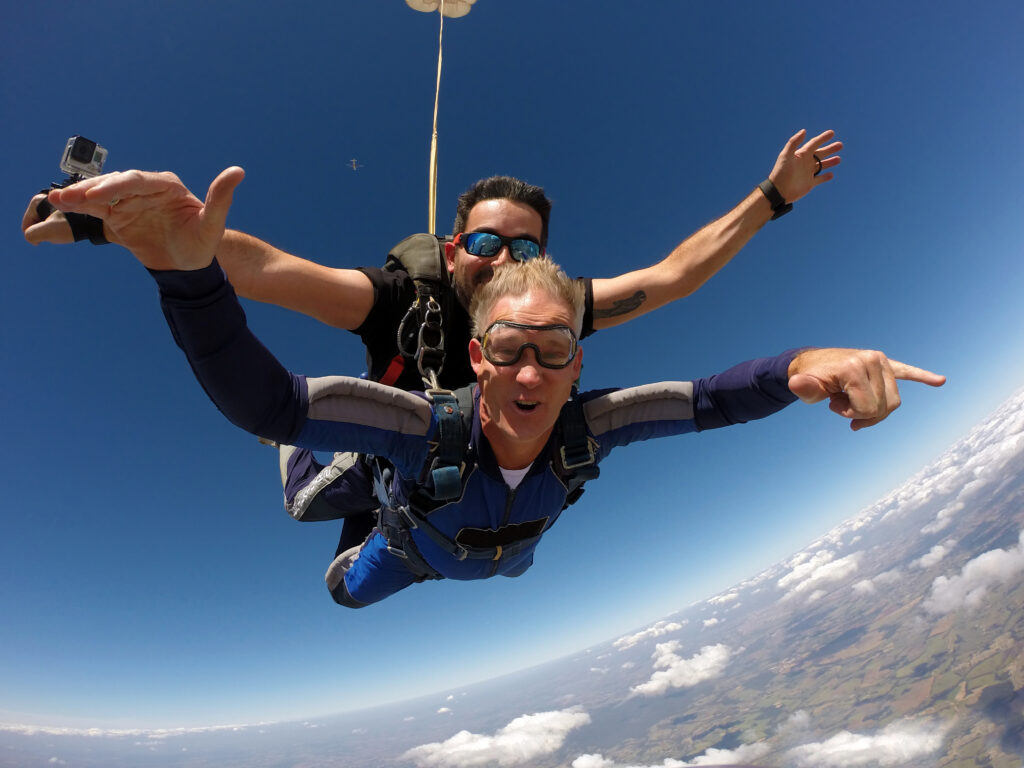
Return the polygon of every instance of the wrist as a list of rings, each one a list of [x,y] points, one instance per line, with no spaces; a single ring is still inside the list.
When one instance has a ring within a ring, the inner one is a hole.
[[[787,202],[770,178],[767,178],[757,186],[766,199],[771,207],[772,213],[771,219],[777,219],[791,211],[793,207],[792,203]]]

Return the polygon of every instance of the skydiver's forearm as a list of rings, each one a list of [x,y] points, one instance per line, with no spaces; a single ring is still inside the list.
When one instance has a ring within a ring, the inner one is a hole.
[[[227,229],[217,252],[217,258],[238,294],[249,299],[275,305],[301,313],[333,327],[354,330],[364,322],[373,304],[374,290],[371,281],[358,270],[331,268],[286,252],[243,232]]]
[[[594,327],[600,329],[615,326],[691,294],[727,264],[769,219],[771,209],[763,194],[757,188],[727,214],[708,224],[681,243],[663,260],[652,266],[607,279],[593,280],[594,302]]]
[[[217,259],[238,295],[254,300],[269,303],[276,303],[273,276],[275,262],[290,255],[259,239],[240,231],[230,229],[225,232],[217,252]]]
[[[306,380],[289,373],[248,329],[244,312],[216,260],[209,267],[191,272],[150,271],[160,288],[161,305],[175,341],[184,352],[198,381],[212,401],[232,423],[252,433],[289,445],[304,423],[307,407]]]
[[[795,348],[773,358],[763,358],[747,361],[711,377],[695,380],[694,385],[694,416],[698,430],[716,428],[763,418],[777,412],[797,399],[788,386],[788,369],[790,363],[800,350]]]
[[[703,227],[680,244],[665,260],[678,273],[676,294],[671,299],[682,298],[697,290],[732,259],[764,225],[770,218],[771,208],[763,194],[756,188],[729,212]]]

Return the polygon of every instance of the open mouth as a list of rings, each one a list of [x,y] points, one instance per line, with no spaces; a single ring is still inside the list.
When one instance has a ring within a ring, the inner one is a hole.
[[[532,411],[538,407],[539,403],[535,401],[515,401],[516,408],[522,411],[528,412]]]

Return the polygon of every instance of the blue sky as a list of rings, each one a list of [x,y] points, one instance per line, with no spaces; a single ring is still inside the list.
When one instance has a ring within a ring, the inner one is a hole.
[[[598,387],[711,374],[736,361],[801,345],[866,346],[950,376],[943,390],[906,386],[903,408],[881,426],[855,434],[823,407],[796,406],[763,423],[631,448],[610,459],[599,482],[544,540],[534,568],[521,579],[421,585],[360,613],[336,608],[322,585],[338,526],[292,522],[281,508],[275,454],[226,422],[206,399],[168,336],[149,275],[117,247],[27,246],[16,227],[30,194],[60,177],[56,166],[67,136],[80,132],[109,148],[108,169],[174,170],[198,194],[228,164],[247,168],[228,225],[333,266],[379,264],[392,243],[426,227],[428,154],[437,43],[437,16],[413,12],[400,0],[369,3],[98,3],[10,9],[0,40],[8,181],[3,185],[5,279],[0,285],[3,447],[0,529],[0,721],[114,727],[169,727],[291,718],[354,709],[483,679],[605,640],[725,588],[780,559],[899,484],[1024,383],[1021,242],[1022,7],[1018,4],[866,3],[853,10],[806,4],[701,3],[595,4],[479,0],[470,16],[445,23],[445,67],[441,97],[438,229],[448,230],[457,193],[480,176],[506,172],[545,186],[555,203],[549,250],[572,273],[606,277],[657,261],[685,236],[731,207],[766,176],[785,140],[798,129],[835,129],[846,145],[837,177],[767,227],[716,279],[685,301],[587,341],[584,385]],[[357,339],[280,309],[248,304],[251,326],[291,369],[312,375],[363,371]]]

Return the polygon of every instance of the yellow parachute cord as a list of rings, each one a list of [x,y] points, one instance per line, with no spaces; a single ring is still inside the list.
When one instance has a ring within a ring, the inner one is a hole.
[[[439,46],[437,68],[437,79],[436,84],[430,157],[429,178],[428,229],[429,234],[436,234],[436,203],[437,181],[437,125],[439,94],[441,80],[444,7],[444,0],[441,0],[440,9],[440,19]]]

